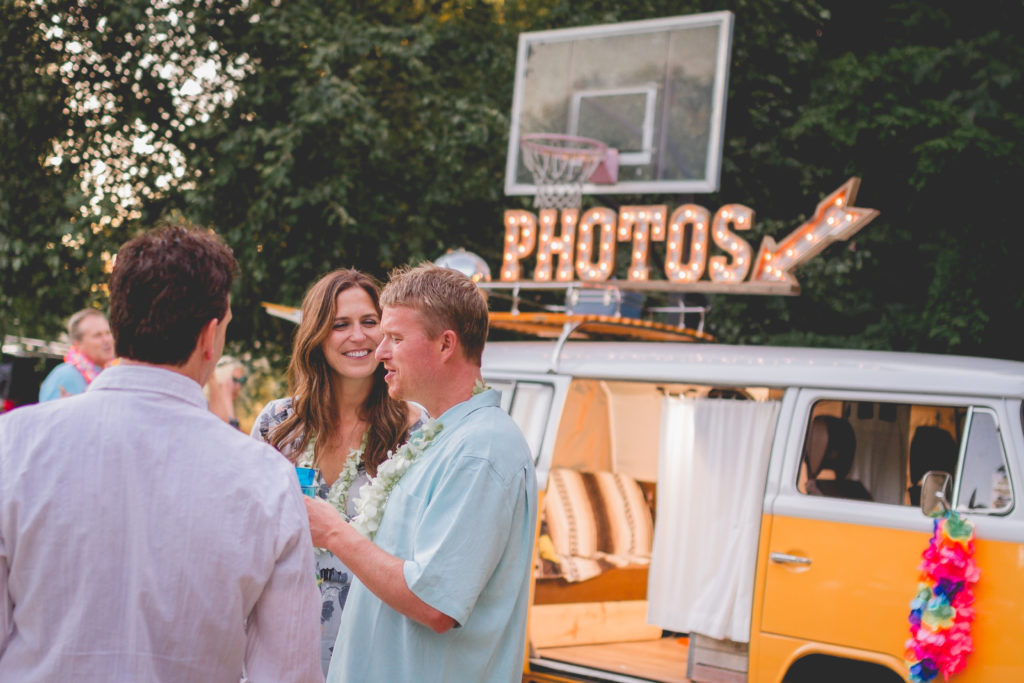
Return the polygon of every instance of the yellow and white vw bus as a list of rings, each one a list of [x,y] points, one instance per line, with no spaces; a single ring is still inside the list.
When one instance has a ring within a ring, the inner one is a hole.
[[[977,614],[971,630],[974,648],[957,682],[1024,680],[1024,649],[1016,640],[1024,628],[1024,506],[1017,506],[1024,469],[1024,362],[903,353],[633,341],[554,341],[489,342],[482,370],[528,438],[535,458],[542,497],[524,681],[714,682],[902,681],[910,676],[904,659],[910,601],[916,593],[922,552],[931,538],[933,520],[922,512],[920,486],[926,472],[950,477],[949,503],[976,526],[975,559],[982,573],[975,589]]]

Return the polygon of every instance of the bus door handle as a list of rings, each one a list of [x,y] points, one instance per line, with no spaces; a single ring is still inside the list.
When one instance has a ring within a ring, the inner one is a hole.
[[[773,562],[783,564],[810,565],[812,561],[810,558],[784,553],[771,552],[769,558]]]

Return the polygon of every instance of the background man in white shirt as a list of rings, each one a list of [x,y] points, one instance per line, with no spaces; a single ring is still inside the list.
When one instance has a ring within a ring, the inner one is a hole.
[[[11,412],[0,418],[0,681],[202,681],[236,683],[244,676],[253,681],[322,681],[319,653],[319,600],[307,518],[293,468],[276,451],[228,426],[208,409],[202,391],[221,354],[230,317],[229,291],[236,264],[231,252],[212,232],[168,225],[133,239],[120,248],[110,281],[110,321],[121,363],[100,373],[84,394]]]

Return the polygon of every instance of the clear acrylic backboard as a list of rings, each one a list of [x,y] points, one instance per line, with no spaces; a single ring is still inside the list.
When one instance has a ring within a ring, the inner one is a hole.
[[[572,135],[596,139],[618,151],[618,178],[614,184],[583,183],[583,194],[706,193],[717,191],[719,183],[733,17],[728,11],[521,34],[519,40],[505,184],[506,195],[535,195],[534,179],[522,160],[521,137],[530,134]]]

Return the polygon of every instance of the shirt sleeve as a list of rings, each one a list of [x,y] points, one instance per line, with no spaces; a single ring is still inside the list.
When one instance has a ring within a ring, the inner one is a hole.
[[[65,395],[76,395],[84,392],[87,386],[84,379],[77,369],[70,365],[57,365],[44,380],[40,387],[39,402],[44,402],[61,398]],[[64,393],[60,392],[63,387]]]
[[[245,664],[247,679],[253,683],[273,683],[281,681],[323,682],[323,675],[320,660],[320,623],[321,598],[315,582],[315,563],[306,513],[296,486],[294,491],[289,491],[280,527],[286,536],[272,575],[247,620]]]
[[[0,654],[5,651],[7,642],[13,627],[13,605],[9,592],[9,559],[2,531],[2,525],[0,525]],[[6,445],[10,443],[6,430],[0,428],[0,439]],[[3,511],[3,499],[4,487],[0,485],[0,511]],[[0,466],[4,465],[4,459],[0,453]],[[0,476],[0,484],[3,482],[4,477]]]
[[[9,595],[8,587],[9,575],[8,559],[4,542],[2,536],[0,536],[0,653],[4,652],[12,627],[12,621],[13,605]]]
[[[276,399],[266,404],[254,421],[250,436],[264,443],[268,442],[270,431],[289,417],[292,413],[290,399]]]
[[[272,403],[265,406],[254,421],[250,434],[251,437],[265,443],[269,432],[271,411],[272,411]]]
[[[444,505],[433,504],[427,506],[416,533],[416,548],[413,555],[404,565],[404,576],[409,587],[420,599],[462,624],[466,622],[480,594],[488,582],[509,541],[515,504],[520,492],[519,482],[504,482],[485,459],[468,457],[445,480],[440,491],[434,491],[433,501],[445,501]]]

